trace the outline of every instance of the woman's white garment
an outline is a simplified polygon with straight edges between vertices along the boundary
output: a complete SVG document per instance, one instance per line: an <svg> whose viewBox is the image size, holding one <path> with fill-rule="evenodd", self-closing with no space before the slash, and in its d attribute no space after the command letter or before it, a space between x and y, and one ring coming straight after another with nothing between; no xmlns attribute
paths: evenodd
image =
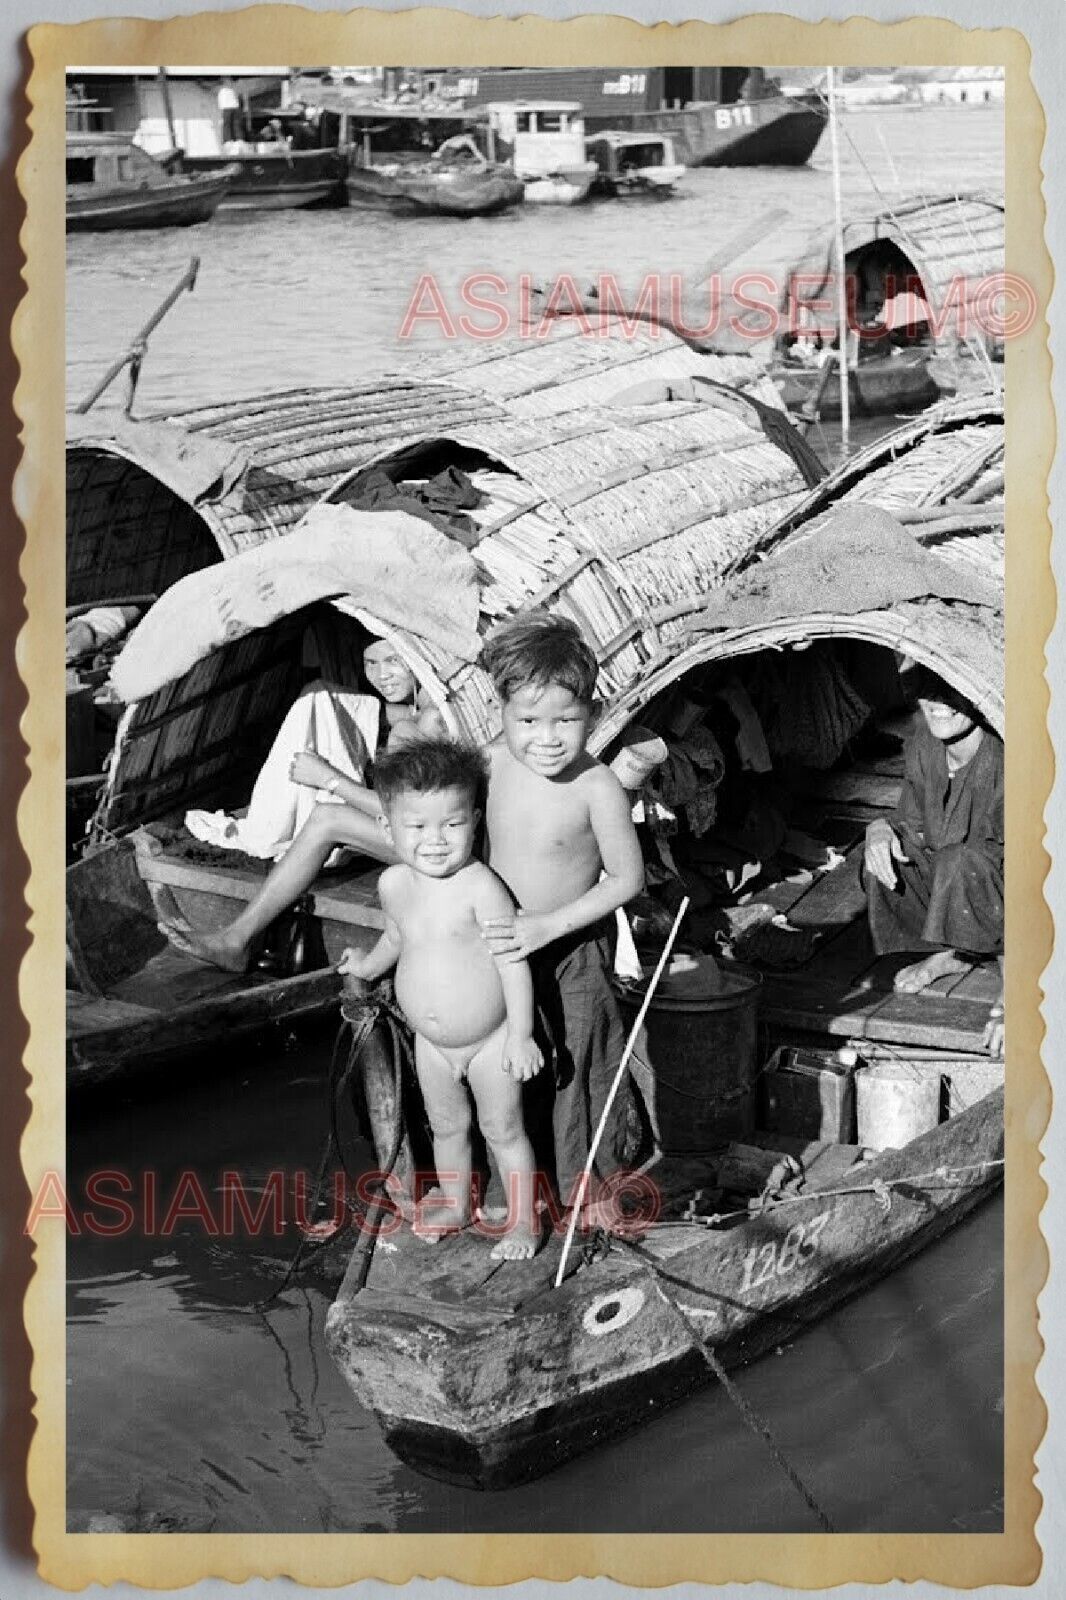
<svg viewBox="0 0 1066 1600"><path fill-rule="evenodd" d="M245 815L193 810L186 813L185 825L197 839L224 849L234 849L259 858L276 859L283 855L319 800L340 802L337 797L292 781L289 766L295 754L308 749L319 755L340 773L358 783L365 783L366 767L376 752L381 702L376 696L357 693L319 679L307 686L290 707L257 778ZM348 852L337 848L325 864L336 865Z"/></svg>

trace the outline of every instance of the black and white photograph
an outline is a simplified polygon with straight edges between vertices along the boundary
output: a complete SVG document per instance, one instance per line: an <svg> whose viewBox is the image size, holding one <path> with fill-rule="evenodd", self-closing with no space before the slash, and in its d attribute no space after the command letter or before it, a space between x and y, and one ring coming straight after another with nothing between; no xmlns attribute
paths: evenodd
<svg viewBox="0 0 1066 1600"><path fill-rule="evenodd" d="M1005 1526L1004 1222L1005 936L1005 369L1040 311L1032 283L1006 270L1007 73L1003 65L470 66L129 64L65 68L66 1161L36 1184L28 1227L66 1232L65 1529L74 1534L1002 1534Z"/></svg>

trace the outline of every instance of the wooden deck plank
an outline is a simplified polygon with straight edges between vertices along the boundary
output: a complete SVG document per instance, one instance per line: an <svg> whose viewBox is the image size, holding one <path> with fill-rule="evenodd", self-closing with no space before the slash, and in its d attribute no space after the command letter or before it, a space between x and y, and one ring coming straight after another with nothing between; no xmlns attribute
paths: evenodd
<svg viewBox="0 0 1066 1600"><path fill-rule="evenodd" d="M252 899L263 884L263 872L236 864L223 866L161 856L144 861L142 870L145 881L246 902ZM317 916L363 927L383 928L384 919L377 901L377 881L385 867L375 862L366 870L332 881L328 874L321 878L313 891L314 911Z"/></svg>
<svg viewBox="0 0 1066 1600"><path fill-rule="evenodd" d="M984 963L957 977L949 989L950 994L955 998L976 1001L990 1005L998 999L1000 993L1001 979L998 964L993 957L989 962Z"/></svg>
<svg viewBox="0 0 1066 1600"><path fill-rule="evenodd" d="M930 1048L980 1050L989 1008L986 1003L939 996L927 990L919 994L889 993L870 1016L868 1037L925 1045Z"/></svg>
<svg viewBox="0 0 1066 1600"><path fill-rule="evenodd" d="M66 990L67 1031L71 1037L78 1038L94 1033L156 1019L157 1013L149 1007L107 997L90 996L75 990Z"/></svg>
<svg viewBox="0 0 1066 1600"><path fill-rule="evenodd" d="M842 863L833 869L818 875L804 894L790 909L790 920L797 926L809 926L814 927L850 924L866 912L866 897L859 881L859 868L862 857L861 842L853 845Z"/></svg>
<svg viewBox="0 0 1066 1600"><path fill-rule="evenodd" d="M901 995L855 983L842 991L839 983L816 982L803 972L776 975L765 981L761 999L762 1018L779 1030L797 1030L839 1037L851 1036L899 1044L912 1044L935 1049L980 1052L987 1017L988 1003L954 999L926 991L917 995Z"/></svg>

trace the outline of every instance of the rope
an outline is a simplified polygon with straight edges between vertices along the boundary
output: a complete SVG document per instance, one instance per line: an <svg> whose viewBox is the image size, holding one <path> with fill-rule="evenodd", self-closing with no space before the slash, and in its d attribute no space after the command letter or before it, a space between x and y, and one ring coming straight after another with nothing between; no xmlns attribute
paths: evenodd
<svg viewBox="0 0 1066 1600"><path fill-rule="evenodd" d="M759 1214L814 1199L831 1198L846 1198L862 1194L875 1194L886 1215L890 1209L892 1190L909 1189L922 1185L932 1188L931 1180L940 1179L940 1187L961 1188L963 1175L970 1173L979 1174L971 1181L978 1183L990 1170L1004 1167L1004 1158L991 1158L981 1162L957 1167L940 1167L930 1172L910 1175L896 1179L873 1179L870 1183L851 1185L845 1188L816 1188L797 1194L774 1193L759 1197ZM683 1219L713 1229L731 1220L751 1217L750 1209L704 1215L692 1213Z"/></svg>
<svg viewBox="0 0 1066 1600"><path fill-rule="evenodd" d="M376 1222L388 1199L386 1185L400 1153L404 1134L401 1100L402 1073L405 1060L410 1060L410 1049L401 1019L384 989L373 996L358 1001L346 999L341 1006L342 1018L332 1048L328 1079L329 1127L318 1166L310 1211L312 1218L318 1209L331 1157L338 1161L349 1184L357 1181L346 1158L340 1124L341 1103L354 1103L351 1086L368 1040L380 1021L387 1027L390 1041L396 1111L388 1154L374 1183L377 1193L359 1229L365 1256L357 1275L357 1288L361 1288L365 1282L376 1241ZM286 1292L306 1258L333 1243L351 1224L355 1209L349 1199L346 1217L326 1239L312 1240L305 1234L299 1242L281 1284L269 1297L252 1308L261 1312ZM348 1050L341 1065L342 1051L347 1037Z"/></svg>
<svg viewBox="0 0 1066 1600"><path fill-rule="evenodd" d="M663 1291L663 1299L682 1326L703 1359L723 1388L749 1430L764 1442L776 1464L803 1499L824 1532L833 1533L837 1530L799 1474L787 1459L767 1423L762 1419L727 1373L718 1357L685 1316L676 1301ZM639 1257L660 1280L680 1285L702 1295L704 1291L699 1285L685 1285L684 1281L664 1272L652 1256L630 1242L612 1239L612 1246L619 1244Z"/></svg>

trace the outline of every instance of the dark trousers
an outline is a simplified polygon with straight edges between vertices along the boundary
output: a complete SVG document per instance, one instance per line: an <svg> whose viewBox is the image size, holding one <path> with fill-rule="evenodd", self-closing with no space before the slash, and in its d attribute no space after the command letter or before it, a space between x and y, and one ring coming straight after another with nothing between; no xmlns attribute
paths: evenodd
<svg viewBox="0 0 1066 1600"><path fill-rule="evenodd" d="M568 1200L587 1160L591 1141L622 1055L627 1035L609 977L613 967L614 923L602 923L544 948L532 957L535 996L550 1038L554 1056L554 1098L550 1109L556 1185L561 1199ZM593 1168L602 1177L624 1165L628 1130L632 1125L632 1086L627 1073L615 1098Z"/></svg>
<svg viewBox="0 0 1066 1600"><path fill-rule="evenodd" d="M894 824L908 862L896 863L898 883L890 890L870 874L864 873L871 938L876 953L925 952L948 948L975 955L998 954L1003 946L1003 878L985 856L963 844L949 845L933 852L914 829Z"/></svg>

